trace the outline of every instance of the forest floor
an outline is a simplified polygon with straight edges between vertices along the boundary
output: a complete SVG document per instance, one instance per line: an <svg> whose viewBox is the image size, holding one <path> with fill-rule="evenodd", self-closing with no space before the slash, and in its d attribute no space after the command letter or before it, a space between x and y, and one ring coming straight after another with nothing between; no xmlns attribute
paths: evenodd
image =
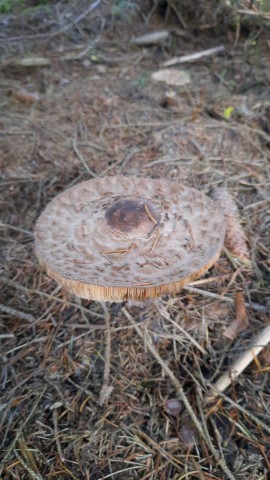
<svg viewBox="0 0 270 480"><path fill-rule="evenodd" d="M33 8L23 14L2 14L0 38L1 83L0 88L0 167L1 171L0 278L1 303L0 340L1 367L0 378L0 469L3 479L170 480L190 479L209 480L228 479L267 480L270 469L270 347L266 348L222 394L208 402L211 386L250 345L268 322L269 290L270 76L270 46L265 33L204 28L192 31L175 20L172 11L165 19L155 8L128 8L117 11L107 2L95 2L87 13L89 3L80 2ZM225 252L201 281L193 286L204 292L185 289L144 308L122 304L104 304L79 299L63 290L42 271L35 256L33 238L35 222L44 208L58 193L82 180L118 174L167 179L194 187L208 194L214 186L224 186L233 196L239 209L250 252L251 266L236 261ZM175 66L189 82L183 85L173 86L153 80L152 74L171 58L223 45L224 51ZM239 291L245 299L248 322L243 331L230 340L223 334L237 316L236 295ZM148 32L168 30L168 38L146 45L132 40Z"/></svg>

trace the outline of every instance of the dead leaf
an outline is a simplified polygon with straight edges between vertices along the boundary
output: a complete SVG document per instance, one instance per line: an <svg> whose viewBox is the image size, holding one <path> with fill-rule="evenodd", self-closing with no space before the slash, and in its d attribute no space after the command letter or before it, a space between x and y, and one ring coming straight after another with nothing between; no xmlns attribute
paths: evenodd
<svg viewBox="0 0 270 480"><path fill-rule="evenodd" d="M223 211L226 223L226 233L225 238L224 245L232 255L244 261L250 261L250 257L247 245L245 233L241 224L241 221L237 206L233 198L229 192L225 188L217 187L212 190L211 195L212 198L219 203L221 210Z"/></svg>
<svg viewBox="0 0 270 480"><path fill-rule="evenodd" d="M180 86L185 85L191 83L191 78L188 72L184 71L185 70L171 69L163 69L158 71L157 71L152 74L152 79L155 81L164 82L168 85Z"/></svg>
<svg viewBox="0 0 270 480"><path fill-rule="evenodd" d="M246 311L245 303L243 295L240 291L235 294L235 299L236 317L234 321L227 327L223 333L223 335L231 340L235 339L239 333L247 329L249 323Z"/></svg>
<svg viewBox="0 0 270 480"><path fill-rule="evenodd" d="M41 99L39 94L34 92L28 92L28 91L24 89L19 90L19 91L14 93L14 98L21 103L26 104L30 104L38 102Z"/></svg>
<svg viewBox="0 0 270 480"><path fill-rule="evenodd" d="M211 321L216 321L217 317L218 318L220 322L224 321L228 318L229 312L229 308L228 304L219 302L220 303L216 302L213 304L205 305L204 310L204 312L205 318Z"/></svg>
<svg viewBox="0 0 270 480"><path fill-rule="evenodd" d="M146 45L144 46L162 43L170 37L170 32L167 30L159 30L161 31L156 31L148 33L138 37L134 38L131 39L131 43L135 45Z"/></svg>

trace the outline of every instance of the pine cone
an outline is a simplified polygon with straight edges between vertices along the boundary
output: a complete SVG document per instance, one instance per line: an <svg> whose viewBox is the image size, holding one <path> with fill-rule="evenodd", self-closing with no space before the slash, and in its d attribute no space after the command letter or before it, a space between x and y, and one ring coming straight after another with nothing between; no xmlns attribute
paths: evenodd
<svg viewBox="0 0 270 480"><path fill-rule="evenodd" d="M250 257L247 245L246 238L243 228L240 223L241 221L237 206L233 198L229 192L224 188L220 187L216 187L211 191L210 195L214 200L218 202L224 214L225 219L226 223L226 233L225 238L224 245L232 255L244 261L249 261Z"/></svg>

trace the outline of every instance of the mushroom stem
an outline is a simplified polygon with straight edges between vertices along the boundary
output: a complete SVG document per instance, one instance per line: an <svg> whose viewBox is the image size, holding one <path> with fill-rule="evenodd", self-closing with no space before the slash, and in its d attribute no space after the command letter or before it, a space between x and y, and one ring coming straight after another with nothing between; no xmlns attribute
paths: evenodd
<svg viewBox="0 0 270 480"><path fill-rule="evenodd" d="M105 365L103 379L103 385L100 393L99 402L100 407L106 403L107 403L109 397L112 391L113 387L109 385L109 381L111 365L111 337L110 316L108 310L105 303L102 303L102 306L105 313L106 331L106 337L105 360Z"/></svg>

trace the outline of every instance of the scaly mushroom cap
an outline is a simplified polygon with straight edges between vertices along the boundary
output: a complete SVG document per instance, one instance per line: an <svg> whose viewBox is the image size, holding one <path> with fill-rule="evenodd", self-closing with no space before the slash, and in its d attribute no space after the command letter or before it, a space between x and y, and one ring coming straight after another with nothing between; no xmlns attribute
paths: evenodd
<svg viewBox="0 0 270 480"><path fill-rule="evenodd" d="M121 301L129 299L142 300L178 291L183 286L204 273L219 257L225 234L225 223L218 205L204 194L192 188L166 181L146 178L116 176L94 179L80 183L57 196L48 206L38 219L35 232L36 240L36 252L40 262L46 269L48 274L73 293L83 298L104 301Z"/></svg>

